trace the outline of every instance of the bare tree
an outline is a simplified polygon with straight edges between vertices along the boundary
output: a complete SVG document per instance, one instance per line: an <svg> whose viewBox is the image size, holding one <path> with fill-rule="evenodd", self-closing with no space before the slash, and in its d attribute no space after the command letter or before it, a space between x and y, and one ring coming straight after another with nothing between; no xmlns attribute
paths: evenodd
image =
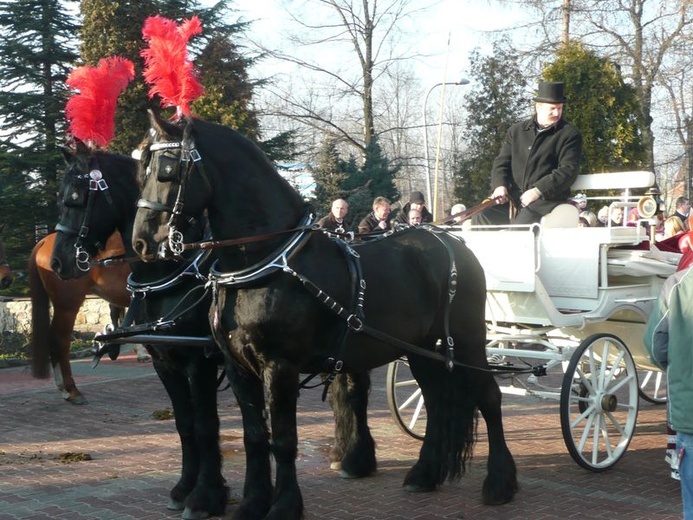
<svg viewBox="0 0 693 520"><path fill-rule="evenodd" d="M284 5L299 30L289 34L290 44L283 48L291 50L282 52L266 49L273 57L295 66L300 73L300 79L289 84L276 80L269 88L282 105L274 108L277 114L296 120L353 147L363 154L373 138L386 130L377 130L378 113L392 113L393 106L374 108L375 100L386 98L377 94L377 84L384 78L391 77L399 62L414 55L402 41L402 34L398 27L404 20L422 9L416 6L417 0L308 0L298 1L287 0ZM340 55L354 58L339 61L327 59L333 49L341 50Z"/></svg>
<svg viewBox="0 0 693 520"><path fill-rule="evenodd" d="M498 0L502 3L518 3L536 10L539 15L538 25L542 28L543 41L537 42L535 49L540 49L544 54L544 59L549 58L554 49L568 38L579 39L589 48L621 65L623 73L637 91L641 111L639 115L643 133L642 138L648 155L646 163L655 172L655 164L653 114L657 88L670 89L670 78L663 72L674 63L688 62L688 54L684 59L679 47L683 44L689 46L693 33L693 3L689 1L671 0Z"/></svg>

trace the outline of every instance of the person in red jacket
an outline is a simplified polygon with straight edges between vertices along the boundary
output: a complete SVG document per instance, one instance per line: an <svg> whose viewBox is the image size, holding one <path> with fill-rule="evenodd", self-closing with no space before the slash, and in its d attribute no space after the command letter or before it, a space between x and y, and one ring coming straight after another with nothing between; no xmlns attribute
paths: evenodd
<svg viewBox="0 0 693 520"><path fill-rule="evenodd" d="M582 138L578 128L563 119L563 107L566 100L563 82L540 82L535 98L535 114L533 118L512 125L508 131L501 149L492 166L491 177L492 198L499 202L473 218L473 224L531 224L539 221L556 206L570 200L570 188L578 176L582 150ZM514 210L510 208L509 202L513 202Z"/></svg>

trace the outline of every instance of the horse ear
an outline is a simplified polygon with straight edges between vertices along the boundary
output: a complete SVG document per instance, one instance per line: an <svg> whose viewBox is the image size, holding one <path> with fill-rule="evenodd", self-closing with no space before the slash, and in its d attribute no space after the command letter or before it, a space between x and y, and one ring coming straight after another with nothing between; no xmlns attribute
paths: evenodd
<svg viewBox="0 0 693 520"><path fill-rule="evenodd" d="M167 134L164 128L164 122L152 109L148 109L148 115L151 128L157 135L163 136Z"/></svg>
<svg viewBox="0 0 693 520"><path fill-rule="evenodd" d="M73 154L71 149L67 147L62 146L61 145L60 150L63 156L64 160L68 165L71 164L74 158L74 154Z"/></svg>

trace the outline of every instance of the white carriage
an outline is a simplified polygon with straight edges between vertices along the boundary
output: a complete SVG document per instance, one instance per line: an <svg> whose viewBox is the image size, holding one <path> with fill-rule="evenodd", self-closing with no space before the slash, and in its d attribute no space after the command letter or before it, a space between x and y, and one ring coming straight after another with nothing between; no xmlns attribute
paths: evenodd
<svg viewBox="0 0 693 520"><path fill-rule="evenodd" d="M650 362L642 340L645 325L665 279L676 271L681 254L658 250L642 225L618 227L578 228L578 209L568 203L558 207L538 225L497 228L450 229L463 237L484 266L487 283L486 317L488 328L487 354L492 365L499 369L499 382L504 393L559 400L563 438L570 454L579 465L594 471L603 471L617 462L627 449L635 429L639 396L653 402L665 402L666 386L661 373ZM631 195L631 190L650 187L654 184L654 174L647 172L621 172L580 176L573 186L574 191L587 192L588 199L622 208L626 215L632 207L648 208L654 201ZM422 437L425 426L425 407L404 359L390 365L388 373L388 399L398 424L414 437ZM623 193L616 197L589 197L591 190L616 189Z"/></svg>

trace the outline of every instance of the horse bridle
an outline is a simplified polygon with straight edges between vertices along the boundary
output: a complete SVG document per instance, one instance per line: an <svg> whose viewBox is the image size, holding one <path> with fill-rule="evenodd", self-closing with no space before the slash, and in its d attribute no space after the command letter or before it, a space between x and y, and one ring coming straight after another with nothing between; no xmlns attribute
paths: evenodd
<svg viewBox="0 0 693 520"><path fill-rule="evenodd" d="M193 226L197 220L194 216L183 214L184 200L184 192L188 179L195 167L203 171L202 177L208 182L202 167L201 157L192 140L185 139L181 142L172 141L168 142L155 142L149 146L149 151L153 153L150 158L150 164L147 168L147 176L151 174L151 165L154 153L174 149L181 149L180 162L186 164L178 181L178 188L175 201L173 206L141 198L137 202L137 208L143 208L158 212L169 212L170 216L167 223L168 231L168 248L176 257L180 257L184 250L184 239L183 234L176 226L176 222L181 218L186 221L189 226Z"/></svg>
<svg viewBox="0 0 693 520"><path fill-rule="evenodd" d="M88 182L86 209L79 230L75 229L60 222L55 227L56 231L78 236L74 244L75 252L75 259L77 268L83 272L88 272L90 268L91 255L83 245L87 240L89 232L88 222L90 220L96 194L91 192L102 192L106 198L110 206L113 206L113 200L110 193L110 189L106 181L103 177L97 158L93 157L90 162L90 170L88 174L75 175L76 182L87 180ZM100 241L96 241L91 244L96 252L104 246Z"/></svg>

